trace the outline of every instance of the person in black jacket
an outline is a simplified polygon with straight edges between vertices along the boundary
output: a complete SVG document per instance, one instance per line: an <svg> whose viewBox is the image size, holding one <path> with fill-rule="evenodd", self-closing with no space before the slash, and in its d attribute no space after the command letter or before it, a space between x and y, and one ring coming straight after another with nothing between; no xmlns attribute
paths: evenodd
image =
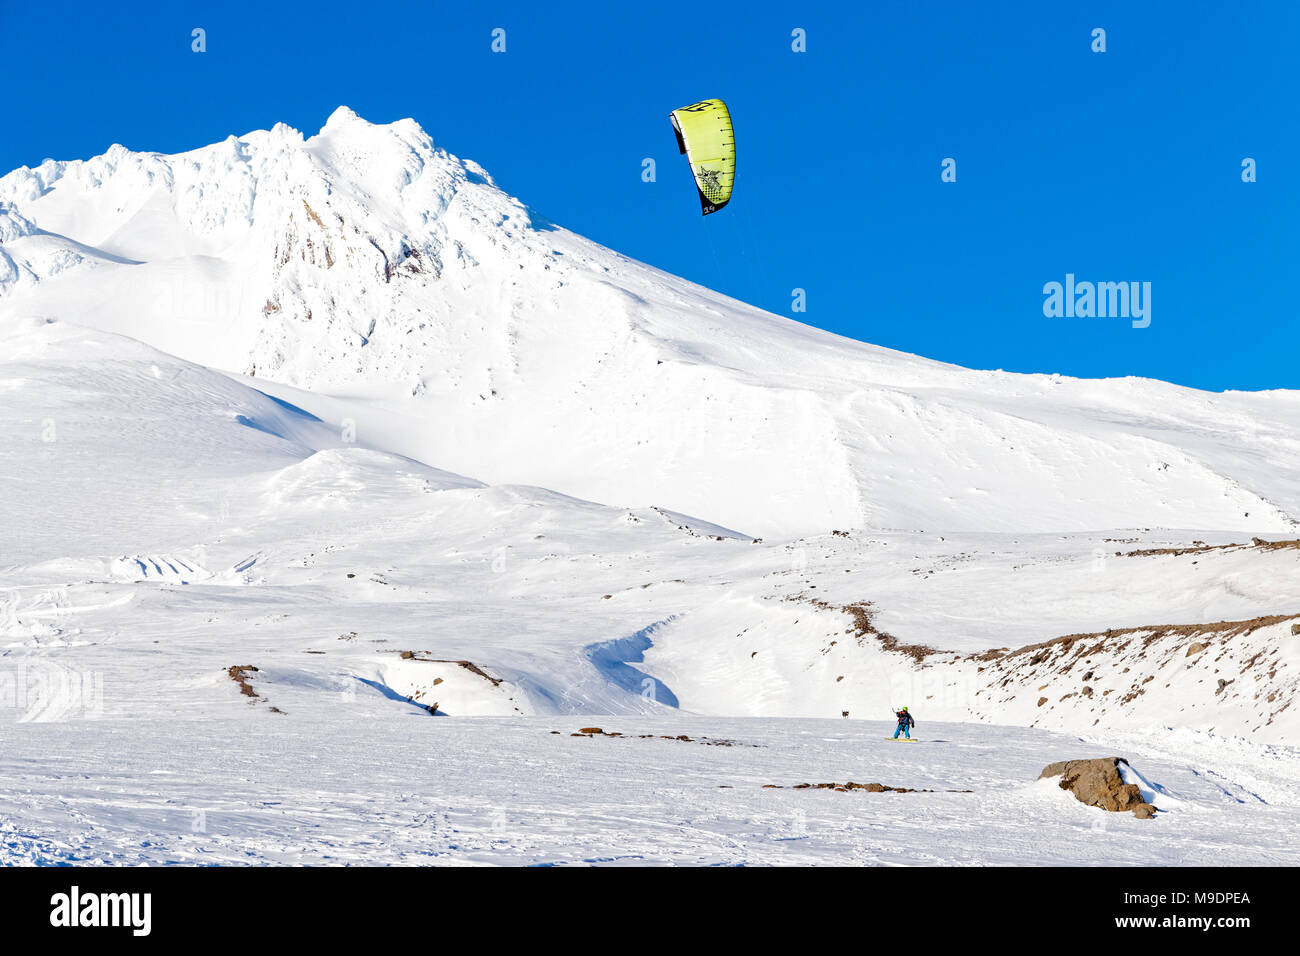
<svg viewBox="0 0 1300 956"><path fill-rule="evenodd" d="M915 721L909 713L907 707L904 707L895 713L898 720L898 725L893 737L896 740L901 732L905 738L910 739L910 728L915 725Z"/></svg>

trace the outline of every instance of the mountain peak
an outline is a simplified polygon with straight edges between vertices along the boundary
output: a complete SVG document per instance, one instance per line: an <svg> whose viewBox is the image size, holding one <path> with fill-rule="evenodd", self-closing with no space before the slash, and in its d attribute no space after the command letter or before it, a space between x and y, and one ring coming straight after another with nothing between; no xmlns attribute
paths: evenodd
<svg viewBox="0 0 1300 956"><path fill-rule="evenodd" d="M346 105L340 105L329 117L321 131L322 133L355 125L370 126L371 124Z"/></svg>
<svg viewBox="0 0 1300 956"><path fill-rule="evenodd" d="M310 140L282 125L174 156L113 149L103 157L0 176L0 317L60 317L140 339L181 358L301 389L391 395L393 417L420 423L385 448L496 483L543 485L586 500L662 506L762 536L855 527L1013 532L1152 527L1295 533L1299 514L1293 397L1207 396L1140 379L1097 383L965 370L851 341L750 307L637 262L533 216L477 165L439 149L413 119L374 125L342 106ZM400 433L386 416L367 428L377 434Z"/></svg>

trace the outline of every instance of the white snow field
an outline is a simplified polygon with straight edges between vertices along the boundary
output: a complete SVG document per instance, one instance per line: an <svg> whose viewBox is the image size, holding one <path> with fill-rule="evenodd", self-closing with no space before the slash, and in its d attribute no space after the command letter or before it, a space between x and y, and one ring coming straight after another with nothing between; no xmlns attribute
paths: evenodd
<svg viewBox="0 0 1300 956"><path fill-rule="evenodd" d="M0 810L0 863L676 863L1297 864L1300 849L1276 837L1300 825L1300 527L1300 394L1290 392L1211 394L1140 379L1089 381L966 370L840 338L749 307L616 254L548 222L496 188L484 169L441 152L411 120L377 127L340 108L316 137L280 126L172 157L115 147L89 162L49 162L0 177ZM1051 761L1124 755L1161 812L1151 822L1087 807L1037 775ZM893 709L908 704L918 721L916 744L891 742ZM792 789L850 780L932 793ZM569 736L594 725L622 736Z"/></svg>

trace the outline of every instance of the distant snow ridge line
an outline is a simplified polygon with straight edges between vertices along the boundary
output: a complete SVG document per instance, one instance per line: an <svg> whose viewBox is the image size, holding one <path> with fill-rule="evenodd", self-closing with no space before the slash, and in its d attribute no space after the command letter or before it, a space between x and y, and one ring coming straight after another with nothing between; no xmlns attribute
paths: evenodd
<svg viewBox="0 0 1300 956"><path fill-rule="evenodd" d="M1069 531L1146 527L1278 532L1300 527L1300 397L1292 392L1211 395L1135 378L1098 382L967 370L839 337L745 305L617 254L550 223L498 188L479 165L447 154L412 119L374 126L341 106L314 137L280 125L172 156L113 148L93 160L45 163L0 176L0 317L59 318L136 338L186 360L254 376L269 394L284 386L368 397L355 425L375 447L493 484L533 485L620 507L660 506L747 535L792 537L842 527L939 531ZM292 400L306 409L325 417L329 396L309 392Z"/></svg>

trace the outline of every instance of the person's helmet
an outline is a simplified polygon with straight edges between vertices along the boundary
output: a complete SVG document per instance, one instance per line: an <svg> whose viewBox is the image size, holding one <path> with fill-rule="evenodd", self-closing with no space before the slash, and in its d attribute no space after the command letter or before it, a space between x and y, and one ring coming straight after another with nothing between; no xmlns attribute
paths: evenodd
<svg viewBox="0 0 1300 956"><path fill-rule="evenodd" d="M902 711L906 712L908 709L905 705L903 708L902 706Z"/></svg>

